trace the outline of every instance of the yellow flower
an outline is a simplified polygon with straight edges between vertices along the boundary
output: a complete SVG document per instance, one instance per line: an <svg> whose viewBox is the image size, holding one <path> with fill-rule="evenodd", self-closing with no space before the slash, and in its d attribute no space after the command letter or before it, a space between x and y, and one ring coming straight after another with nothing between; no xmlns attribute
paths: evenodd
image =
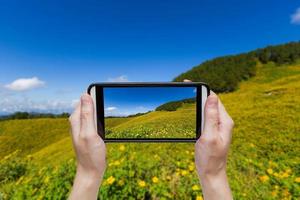
<svg viewBox="0 0 300 200"><path fill-rule="evenodd" d="M184 176L188 174L188 171L186 170L182 170L181 173L182 176Z"/></svg>
<svg viewBox="0 0 300 200"><path fill-rule="evenodd" d="M252 143L250 143L250 147L252 147L252 148L256 146Z"/></svg>
<svg viewBox="0 0 300 200"><path fill-rule="evenodd" d="M46 185L49 181L50 177L48 176L46 176L44 180L44 182Z"/></svg>
<svg viewBox="0 0 300 200"><path fill-rule="evenodd" d="M112 184L115 182L115 178L112 176L111 176L106 180L107 184L111 185Z"/></svg>
<svg viewBox="0 0 300 200"><path fill-rule="evenodd" d="M273 169L269 168L268 170L267 168L267 173L271 175L273 174Z"/></svg>
<svg viewBox="0 0 300 200"><path fill-rule="evenodd" d="M271 160L269 162L270 167L271 166L276 167L278 165L276 163Z"/></svg>
<svg viewBox="0 0 300 200"><path fill-rule="evenodd" d="M43 194L42 194L36 199L39 200L43 200L44 198Z"/></svg>
<svg viewBox="0 0 300 200"><path fill-rule="evenodd" d="M153 178L152 176L152 181L153 183L157 183L159 180L155 175Z"/></svg>
<svg viewBox="0 0 300 200"><path fill-rule="evenodd" d="M269 180L269 177L266 175L262 175L264 176L260 176L259 179L263 182L265 182Z"/></svg>
<svg viewBox="0 0 300 200"><path fill-rule="evenodd" d="M280 178L285 178L289 177L289 174L286 172L285 172L281 174Z"/></svg>
<svg viewBox="0 0 300 200"><path fill-rule="evenodd" d="M138 184L140 187L145 187L146 186L146 182L142 180L140 180L139 179Z"/></svg>
<svg viewBox="0 0 300 200"><path fill-rule="evenodd" d="M298 183L300 183L300 177L296 177L298 178L295 178L295 182Z"/></svg>
<svg viewBox="0 0 300 200"><path fill-rule="evenodd" d="M286 168L286 173L290 174L292 171L289 167L287 170Z"/></svg>
<svg viewBox="0 0 300 200"><path fill-rule="evenodd" d="M196 191L200 190L200 187L197 185L193 185L192 188L193 191Z"/></svg>
<svg viewBox="0 0 300 200"><path fill-rule="evenodd" d="M280 176L279 175L276 171L273 175L276 177Z"/></svg>
<svg viewBox="0 0 300 200"><path fill-rule="evenodd" d="M188 167L190 171L193 171L194 169L195 168L193 163L188 166Z"/></svg>
<svg viewBox="0 0 300 200"><path fill-rule="evenodd" d="M125 150L125 146L124 145L120 145L119 149L120 151L124 151Z"/></svg>
<svg viewBox="0 0 300 200"><path fill-rule="evenodd" d="M288 189L285 189L285 191L284 189L282 193L284 197L290 196L290 193Z"/></svg>
<svg viewBox="0 0 300 200"><path fill-rule="evenodd" d="M116 160L114 163L114 165L117 165L115 166L120 165L120 161Z"/></svg>
<svg viewBox="0 0 300 200"><path fill-rule="evenodd" d="M196 200L203 200L202 196L198 196L197 195Z"/></svg>
<svg viewBox="0 0 300 200"><path fill-rule="evenodd" d="M171 180L171 176L167 176L166 178L167 180Z"/></svg>
<svg viewBox="0 0 300 200"><path fill-rule="evenodd" d="M274 198L275 197L277 196L277 192L279 191L275 190L271 192L271 194Z"/></svg>

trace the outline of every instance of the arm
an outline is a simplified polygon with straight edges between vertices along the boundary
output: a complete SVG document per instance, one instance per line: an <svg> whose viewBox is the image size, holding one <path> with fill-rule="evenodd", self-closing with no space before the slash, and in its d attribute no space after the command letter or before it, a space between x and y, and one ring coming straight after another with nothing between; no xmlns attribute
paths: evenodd
<svg viewBox="0 0 300 200"><path fill-rule="evenodd" d="M229 184L227 178L226 169L227 155L230 145L233 126L233 121L226 111L223 105L215 93L212 92L208 98L206 102L204 113L204 130L201 136L198 140L195 145L195 161L198 174L202 188L203 192L204 199L209 200L231 200L232 196Z"/></svg>
<svg viewBox="0 0 300 200"><path fill-rule="evenodd" d="M69 197L70 200L79 200L84 199L89 200L93 200L97 199L98 190L102 180L106 166L106 148L104 143L102 139L98 136L94 119L94 110L92 98L89 95L85 94L81 97L80 101L75 110L69 119L71 125L72 139L73 145L75 150L77 161L77 165L76 174L73 185L72 190Z"/></svg>

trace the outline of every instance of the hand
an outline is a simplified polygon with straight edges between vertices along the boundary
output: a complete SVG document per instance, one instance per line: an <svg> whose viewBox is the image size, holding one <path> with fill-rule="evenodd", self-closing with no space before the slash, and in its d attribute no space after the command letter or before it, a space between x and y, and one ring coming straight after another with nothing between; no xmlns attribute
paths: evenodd
<svg viewBox="0 0 300 200"><path fill-rule="evenodd" d="M97 133L95 121L94 116L94 112L93 99L87 94L81 95L81 99L75 110L69 119L71 125L72 137L73 145L75 150L77 161L77 169L72 191L68 199L97 199L98 190L102 180L106 166L106 150L105 143Z"/></svg>
<svg viewBox="0 0 300 200"><path fill-rule="evenodd" d="M232 199L231 191L227 179L226 170L226 166L227 156L231 140L233 125L233 121L226 111L223 105L215 93L211 92L206 102L204 112L204 130L202 134L198 140L195 145L195 158L196 168L199 176L203 191L204 199Z"/></svg>

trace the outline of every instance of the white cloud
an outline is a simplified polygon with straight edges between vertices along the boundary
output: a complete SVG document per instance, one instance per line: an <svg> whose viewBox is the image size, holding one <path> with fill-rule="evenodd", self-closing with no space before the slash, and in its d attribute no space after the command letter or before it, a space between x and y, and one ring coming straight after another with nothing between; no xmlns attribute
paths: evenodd
<svg viewBox="0 0 300 200"><path fill-rule="evenodd" d="M106 107L105 109L105 113L104 111L105 116L121 116L120 113L120 112L117 107L111 106L110 107Z"/></svg>
<svg viewBox="0 0 300 200"><path fill-rule="evenodd" d="M113 111L117 109L116 107L108 107L104 110L111 111Z"/></svg>
<svg viewBox="0 0 300 200"><path fill-rule="evenodd" d="M300 26L300 8L298 8L295 13L291 15L291 23L294 24L299 24Z"/></svg>
<svg viewBox="0 0 300 200"><path fill-rule="evenodd" d="M113 78L108 78L108 82L128 82L128 79L126 75L121 75L121 76Z"/></svg>
<svg viewBox="0 0 300 200"><path fill-rule="evenodd" d="M31 99L27 97L8 96L0 99L0 115L6 114L10 114L19 111L24 112L28 112L49 113L53 113L55 114L65 112L69 112L69 113L73 111L76 100L68 101L58 100L36 101Z"/></svg>
<svg viewBox="0 0 300 200"><path fill-rule="evenodd" d="M31 77L33 78L23 78L17 79L11 83L4 86L6 88L10 90L17 91L23 91L32 89L44 86L45 84L45 82L40 80L36 77Z"/></svg>

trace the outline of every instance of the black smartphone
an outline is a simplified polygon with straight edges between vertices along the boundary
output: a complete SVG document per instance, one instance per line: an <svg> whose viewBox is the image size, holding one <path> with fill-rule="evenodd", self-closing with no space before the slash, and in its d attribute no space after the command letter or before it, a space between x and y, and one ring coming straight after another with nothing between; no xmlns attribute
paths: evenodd
<svg viewBox="0 0 300 200"><path fill-rule="evenodd" d="M208 84L197 82L178 82L156 83L143 83L125 82L123 83L94 83L89 86L87 91L92 97L94 102L95 118L97 126L97 131L100 137L106 142L195 142L200 136L203 126L203 112L205 103L210 91Z"/></svg>

